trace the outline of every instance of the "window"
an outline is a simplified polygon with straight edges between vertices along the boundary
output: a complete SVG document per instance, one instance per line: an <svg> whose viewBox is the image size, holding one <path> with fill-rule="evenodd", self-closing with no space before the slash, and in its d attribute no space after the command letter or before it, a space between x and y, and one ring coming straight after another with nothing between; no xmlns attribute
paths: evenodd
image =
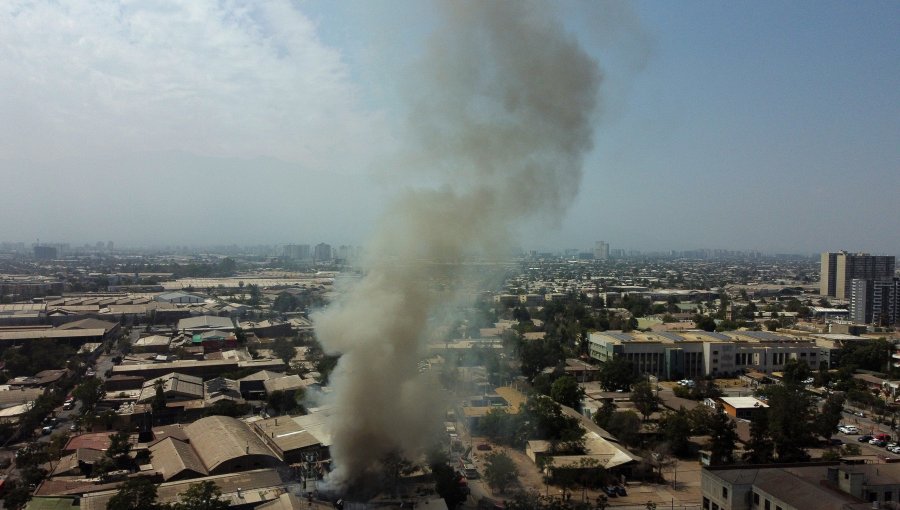
<svg viewBox="0 0 900 510"><path fill-rule="evenodd" d="M893 498L892 497L893 495L891 491L886 491L884 494L884 500L885 502L892 501Z"/></svg>
<svg viewBox="0 0 900 510"><path fill-rule="evenodd" d="M758 506L760 501L760 497L759 494L754 492L753 495L753 501L754 505Z"/></svg>
<svg viewBox="0 0 900 510"><path fill-rule="evenodd" d="M723 499L727 500L728 498L728 491L727 487L723 487L722 490L722 495Z"/></svg>
<svg viewBox="0 0 900 510"><path fill-rule="evenodd" d="M712 503L712 510L719 510L719 506L715 503Z"/></svg>
<svg viewBox="0 0 900 510"><path fill-rule="evenodd" d="M778 506L776 506L776 510L782 510L782 507Z"/></svg>
<svg viewBox="0 0 900 510"><path fill-rule="evenodd" d="M771 508L771 504L769 500L765 500L764 507L765 510L770 510Z"/></svg>
<svg viewBox="0 0 900 510"><path fill-rule="evenodd" d="M708 498L704 497L703 500L703 510L709 510L710 508L710 501Z"/></svg>

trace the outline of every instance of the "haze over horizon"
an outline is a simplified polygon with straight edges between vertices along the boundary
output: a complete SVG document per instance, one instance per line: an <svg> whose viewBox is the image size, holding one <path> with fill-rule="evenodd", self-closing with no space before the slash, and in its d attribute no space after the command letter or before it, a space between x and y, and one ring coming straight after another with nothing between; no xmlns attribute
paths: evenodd
<svg viewBox="0 0 900 510"><path fill-rule="evenodd" d="M302 243L365 244L381 211L405 188L433 186L432 175L398 171L413 165L395 160L412 139L402 126L408 114L396 98L403 93L401 75L421 56L435 18L433 5L416 2L270 2L258 5L173 0L60 6L48 1L0 5L0 116L0 176L7 192L0 204L0 240L66 242L112 240L118 245L181 245ZM773 253L811 253L841 249L900 255L897 191L900 185L900 4L893 2L790 4L775 2L745 4L640 2L558 3L562 23L602 65L604 92L600 120L579 192L561 225L532 222L518 226L524 247L589 248L599 239L617 248L655 250L707 248L752 249Z"/></svg>

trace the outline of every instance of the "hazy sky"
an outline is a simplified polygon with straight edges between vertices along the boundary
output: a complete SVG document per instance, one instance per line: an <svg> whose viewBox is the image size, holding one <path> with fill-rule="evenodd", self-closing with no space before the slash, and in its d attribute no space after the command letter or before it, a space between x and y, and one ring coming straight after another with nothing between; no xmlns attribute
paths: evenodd
<svg viewBox="0 0 900 510"><path fill-rule="evenodd" d="M86 242L113 240L119 245L307 242L362 243L387 200L408 186L427 186L429 179L400 157L409 138L403 132L410 72L437 21L433 6L419 2L254 2L217 0L71 2L13 0L0 3L0 223L0 240ZM522 224L522 245L528 248L588 248L601 238L616 248L659 249L722 248L796 252L848 249L900 255L900 4L896 2L647 2L553 3L564 24L597 60L604 77L595 147L587 161L581 191L561 226Z"/></svg>

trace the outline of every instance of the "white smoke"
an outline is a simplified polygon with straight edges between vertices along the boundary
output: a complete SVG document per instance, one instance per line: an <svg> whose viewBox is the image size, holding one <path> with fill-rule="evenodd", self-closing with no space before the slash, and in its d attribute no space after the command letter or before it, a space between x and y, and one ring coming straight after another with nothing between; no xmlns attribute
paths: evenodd
<svg viewBox="0 0 900 510"><path fill-rule="evenodd" d="M409 137L415 149L403 159L405 165L439 180L437 188L405 190L393 203L381 221L370 246L365 276L349 291L316 318L318 336L326 352L343 354L331 378L334 411L330 425L335 470L331 479L339 485L352 484L377 469L379 460L387 453L398 450L410 455L426 447L441 407L418 373L417 364L424 352L428 315L442 302L425 285L434 267L446 263L451 269L473 253L496 254L510 241L513 223L529 217L559 219L580 186L583 157L591 148L600 74L597 66L546 9L523 2L468 2L445 5L442 28L434 36L406 89L410 100Z"/></svg>

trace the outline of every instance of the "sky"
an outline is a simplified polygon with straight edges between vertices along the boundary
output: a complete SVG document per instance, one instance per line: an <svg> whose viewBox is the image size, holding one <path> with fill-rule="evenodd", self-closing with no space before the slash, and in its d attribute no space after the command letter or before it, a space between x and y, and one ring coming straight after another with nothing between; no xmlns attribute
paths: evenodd
<svg viewBox="0 0 900 510"><path fill-rule="evenodd" d="M408 188L436 186L431 175L409 163L408 95L431 32L441 24L440 9L427 2L173 0L72 2L14 0L0 3L0 182L2 186L0 240L80 243L113 240L118 246L305 243L362 244L391 200ZM520 245L529 249L591 248L598 239L624 249L657 250L705 248L752 249L773 253L810 253L843 249L900 256L900 2L729 2L700 1L558 2L544 5L597 62L602 76L593 150L587 155L581 187L561 223L523 222L518 229Z"/></svg>

